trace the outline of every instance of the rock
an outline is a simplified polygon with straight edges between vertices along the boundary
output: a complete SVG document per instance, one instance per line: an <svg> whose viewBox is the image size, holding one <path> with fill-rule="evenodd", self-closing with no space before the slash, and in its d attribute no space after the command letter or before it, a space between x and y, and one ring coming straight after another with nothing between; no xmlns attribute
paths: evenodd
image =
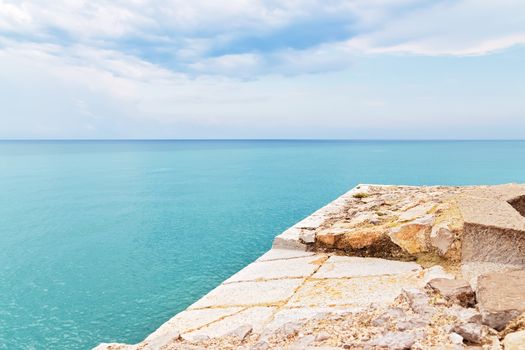
<svg viewBox="0 0 525 350"><path fill-rule="evenodd" d="M429 202L428 202L416 206L403 212L399 217L400 222L401 221L409 221L425 215L435 206L435 203Z"/></svg>
<svg viewBox="0 0 525 350"><path fill-rule="evenodd" d="M375 327L386 327L391 323L396 320L406 319L406 314L402 309L398 308L388 308L385 312L380 315L373 320L372 321L372 325Z"/></svg>
<svg viewBox="0 0 525 350"><path fill-rule="evenodd" d="M238 339L241 341L243 341L252 331L252 326L247 324L239 327L227 335Z"/></svg>
<svg viewBox="0 0 525 350"><path fill-rule="evenodd" d="M259 341L250 348L250 350L266 350L270 348L269 344L265 341Z"/></svg>
<svg viewBox="0 0 525 350"><path fill-rule="evenodd" d="M365 211L359 213L353 217L350 221L350 226L357 226L365 223L369 223L374 224L374 222L378 222L379 218L377 214L373 212L369 212Z"/></svg>
<svg viewBox="0 0 525 350"><path fill-rule="evenodd" d="M397 350L410 349L418 339L417 334L413 333L405 332L388 332L383 335L377 338L370 340L365 344L377 347L383 347L392 350Z"/></svg>
<svg viewBox="0 0 525 350"><path fill-rule="evenodd" d="M463 337L457 333L452 332L454 333L449 334L449 340L454 344L462 344L463 342Z"/></svg>
<svg viewBox="0 0 525 350"><path fill-rule="evenodd" d="M274 239L272 247L279 249L288 249L306 251L307 246L300 241L300 239L303 230L296 227L291 227L279 235Z"/></svg>
<svg viewBox="0 0 525 350"><path fill-rule="evenodd" d="M341 237L349 230L346 230L324 229L324 230L319 231L316 236L316 240L320 243L329 247L333 247L339 239Z"/></svg>
<svg viewBox="0 0 525 350"><path fill-rule="evenodd" d="M195 342L200 342L209 340L211 338L208 336L203 334L199 334L192 337L191 340Z"/></svg>
<svg viewBox="0 0 525 350"><path fill-rule="evenodd" d="M140 350L154 350L162 348L164 346L169 343L173 341L181 340L181 335L177 332L173 332L175 333L170 333L148 340L145 343L147 344Z"/></svg>
<svg viewBox="0 0 525 350"><path fill-rule="evenodd" d="M457 280L442 278L432 279L428 284L428 286L442 295L446 299L452 302L460 305L466 307L470 307L476 305L476 299L475 294L471 287L469 283L463 280Z"/></svg>
<svg viewBox="0 0 525 350"><path fill-rule="evenodd" d="M318 342L322 342L329 339L331 335L326 332L321 332L315 337L315 341Z"/></svg>
<svg viewBox="0 0 525 350"><path fill-rule="evenodd" d="M409 319L399 320L396 324L396 328L398 331L402 331L411 330L419 328L423 328L429 325L430 321L426 319L412 318L407 318Z"/></svg>
<svg viewBox="0 0 525 350"><path fill-rule="evenodd" d="M410 254L413 254L427 251L426 242L432 228L432 225L434 218L431 214L421 218L394 228L390 230L388 234L391 240Z"/></svg>
<svg viewBox="0 0 525 350"><path fill-rule="evenodd" d="M425 317L431 317L434 312L434 310L429 304L430 299L425 293L418 289L403 289L402 295L408 302L411 308L415 313Z"/></svg>
<svg viewBox="0 0 525 350"><path fill-rule="evenodd" d="M525 349L525 330L524 330L506 335L503 341L504 349L507 350L521 350Z"/></svg>
<svg viewBox="0 0 525 350"><path fill-rule="evenodd" d="M307 335L298 339L292 344L288 347L288 349L293 350L303 350L315 341L315 336L311 335Z"/></svg>
<svg viewBox="0 0 525 350"><path fill-rule="evenodd" d="M525 312L518 317L514 319L510 322L509 323L503 331L501 331L499 335L503 338L508 334L520 331L525 330Z"/></svg>
<svg viewBox="0 0 525 350"><path fill-rule="evenodd" d="M477 288L476 292L478 303L478 307L481 313L483 319L483 323L497 330L502 330L510 321L518 316L525 311L525 270L516 270L512 271L489 273L478 277Z"/></svg>
<svg viewBox="0 0 525 350"><path fill-rule="evenodd" d="M452 244L454 240L455 235L454 234L446 223L442 223L433 227L430 236L430 241L432 246L438 249L438 250L441 255L445 255L449 249Z"/></svg>
<svg viewBox="0 0 525 350"><path fill-rule="evenodd" d="M316 235L314 230L302 230L302 231L299 238L302 242L307 244L314 243L315 241Z"/></svg>
<svg viewBox="0 0 525 350"><path fill-rule="evenodd" d="M470 308L464 308L457 305L453 305L452 307L445 309L445 314L456 317L461 323L476 323L481 324L482 320L482 316L476 309Z"/></svg>
<svg viewBox="0 0 525 350"><path fill-rule="evenodd" d="M490 344L486 344L484 348L488 350L501 350L502 348L502 346L498 336L492 336L488 337Z"/></svg>
<svg viewBox="0 0 525 350"><path fill-rule="evenodd" d="M275 330L275 333L288 338L293 337L298 334L299 330L300 330L301 326L299 323L293 322L288 322L286 323Z"/></svg>
<svg viewBox="0 0 525 350"><path fill-rule="evenodd" d="M131 345L116 343L102 343L100 344L91 350L131 350L136 348L135 346Z"/></svg>
<svg viewBox="0 0 525 350"><path fill-rule="evenodd" d="M460 335L467 341L475 344L479 344L482 340L485 335L485 333L482 325L475 323L464 323L466 324L457 325L453 328L453 332L454 332Z"/></svg>
<svg viewBox="0 0 525 350"><path fill-rule="evenodd" d="M454 278L453 274L447 273L443 267L439 265L436 265L426 269L425 274L423 278L424 283L426 284L432 280L437 278L441 278L454 279Z"/></svg>

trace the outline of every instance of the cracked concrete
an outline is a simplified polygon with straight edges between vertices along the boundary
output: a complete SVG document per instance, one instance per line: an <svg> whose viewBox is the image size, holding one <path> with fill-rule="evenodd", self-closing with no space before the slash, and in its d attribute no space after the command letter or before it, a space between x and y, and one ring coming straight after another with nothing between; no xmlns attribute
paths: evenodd
<svg viewBox="0 0 525 350"><path fill-rule="evenodd" d="M425 187L360 185L314 213L276 237L272 249L231 277L185 310L168 321L141 343L135 345L115 344L101 344L95 349L159 349L180 337L189 341L227 336L241 326L250 325L250 332L262 334L292 321L325 313L341 314L368 309L371 305L388 306L405 290L424 287L432 278L452 278L463 273L466 279L475 284L477 276L482 273L525 265L525 218L520 213L525 186L519 185L460 187Z"/></svg>

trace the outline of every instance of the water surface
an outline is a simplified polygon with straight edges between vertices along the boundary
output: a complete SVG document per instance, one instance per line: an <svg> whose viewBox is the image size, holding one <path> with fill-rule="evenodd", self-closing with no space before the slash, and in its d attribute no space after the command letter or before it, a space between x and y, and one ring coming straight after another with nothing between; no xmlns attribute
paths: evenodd
<svg viewBox="0 0 525 350"><path fill-rule="evenodd" d="M492 142L274 141L71 141L34 142L0 142L0 349L89 349L101 341L138 342L177 312L183 309L269 248L273 237L289 226L359 183L410 184L416 185L447 184L454 185L515 182L525 182L525 141Z"/></svg>

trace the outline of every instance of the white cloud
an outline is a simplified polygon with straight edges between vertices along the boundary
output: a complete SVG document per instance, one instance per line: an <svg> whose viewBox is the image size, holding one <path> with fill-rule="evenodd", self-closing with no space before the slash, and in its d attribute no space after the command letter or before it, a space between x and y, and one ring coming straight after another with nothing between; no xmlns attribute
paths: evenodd
<svg viewBox="0 0 525 350"><path fill-rule="evenodd" d="M220 0L216 1L198 0L140 0L128 1L90 0L59 0L45 3L34 1L19 3L0 0L0 34L16 34L20 41L47 43L64 47L64 51L71 52L66 46L74 45L87 47L104 55L110 50L125 52L131 60L139 59L164 66L172 70L196 74L222 74L230 76L241 76L273 73L292 74L315 72L348 66L354 53L407 53L419 55L481 55L525 43L525 6L521 0L464 0L458 1L442 0L430 1L400 0L396 1L380 0L333 0L329 1L313 0ZM351 37L337 41L318 42L302 48L283 47L267 51L264 46L257 50L236 47L236 40L266 37L268 41L279 41L279 31L299 23L317 25L317 21L347 21L352 30ZM209 55L209 51L223 47L219 55ZM167 58L159 61L158 56Z"/></svg>
<svg viewBox="0 0 525 350"><path fill-rule="evenodd" d="M389 126L388 112L405 113L398 120L418 125L417 112L396 101L413 98L373 91L353 86L317 83L307 73L325 73L321 78L337 76L334 71L345 71L361 58L404 54L428 56L461 56L484 55L525 43L525 6L522 1L503 0L498 2L485 0L439 1L393 0L273 0L269 1L257 0L141 0L123 1L95 0L87 1L59 0L45 3L37 1L16 2L0 0L0 88L13 94L12 84L18 86L19 100L5 97L4 105L10 106L13 115L29 118L23 122L4 116L0 117L0 130L23 130L25 123L44 111L47 122L34 129L37 135L65 135L75 129L79 137L99 135L104 127L109 135L116 135L116 130L140 135L150 122L168 126L205 127L220 124L225 127L294 128L297 124L319 129L329 124L335 128L345 127L350 116L355 127L372 128L378 124ZM296 25L321 25L332 22L349 22L350 34L346 37L323 41L323 37L301 46L274 45L269 50L263 45L256 49L237 44L244 41L279 40L279 34ZM474 109L480 115L494 107L485 101ZM442 104L438 98L428 98L425 103L438 109ZM404 88L418 100L418 89ZM126 121L132 121L137 130L125 129ZM509 104L509 114L515 115L515 104ZM325 116L335 106L340 112ZM29 99L34 107L23 105ZM438 116L425 111L432 119Z"/></svg>

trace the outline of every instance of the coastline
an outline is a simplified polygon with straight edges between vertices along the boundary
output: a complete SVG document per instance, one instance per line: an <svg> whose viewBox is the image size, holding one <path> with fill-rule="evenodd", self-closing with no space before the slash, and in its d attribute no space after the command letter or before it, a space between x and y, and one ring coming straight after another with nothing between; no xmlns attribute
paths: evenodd
<svg viewBox="0 0 525 350"><path fill-rule="evenodd" d="M353 339L355 347L366 346L380 348L390 340L393 344L408 338L412 348L426 349L437 343L456 348L478 343L496 349L508 334L499 337L497 331L504 332L509 323L521 314L521 298L513 297L515 309L511 314L484 309L493 297L480 304L451 301L436 287L431 286L437 282L461 286L460 290L474 300L482 295L477 284L485 278L494 278L511 270L522 271L525 261L522 250L525 245L525 218L522 213L525 203L525 186L517 185L455 187L447 186L411 186L359 185L291 227L275 238L272 249L163 325L138 345L101 344L94 349L143 349L222 348L269 349L277 346L302 348L328 345L335 349L342 343L329 337L318 341L319 330L308 333L306 324L326 322L326 331L339 321L332 318L360 320L366 314L381 317L384 313L407 305L412 317L420 322L392 335L384 329L369 330L369 324L355 324L349 327L365 336ZM460 329L466 324L473 324L480 337L472 338ZM450 329L439 323L447 315L454 318L454 327ZM293 336L283 335L291 323L297 328ZM415 300L422 304L423 316L414 309ZM427 311L432 313L435 320L426 322ZM430 297L435 295L441 304L433 304ZM466 312L471 314L466 323L462 318ZM520 275L515 279L517 284L524 283Z"/></svg>

